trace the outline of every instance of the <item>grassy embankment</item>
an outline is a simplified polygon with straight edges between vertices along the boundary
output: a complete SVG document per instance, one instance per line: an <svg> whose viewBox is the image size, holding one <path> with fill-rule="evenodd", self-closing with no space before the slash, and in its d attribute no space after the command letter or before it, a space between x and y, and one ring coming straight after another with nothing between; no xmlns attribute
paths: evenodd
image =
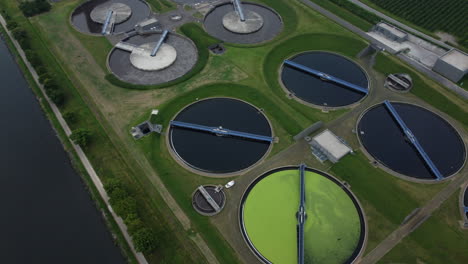
<svg viewBox="0 0 468 264"><path fill-rule="evenodd" d="M431 217L416 230L407 237L384 257L379 263L437 263L456 264L468 262L468 238L468 230L460 228L459 220L461 220L459 205L459 192L455 192Z"/></svg>

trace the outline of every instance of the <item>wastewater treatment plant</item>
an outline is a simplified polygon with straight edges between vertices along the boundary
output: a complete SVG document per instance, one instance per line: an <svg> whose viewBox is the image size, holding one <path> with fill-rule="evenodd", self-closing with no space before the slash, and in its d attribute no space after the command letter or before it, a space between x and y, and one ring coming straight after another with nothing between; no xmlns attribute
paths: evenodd
<svg viewBox="0 0 468 264"><path fill-rule="evenodd" d="M25 18L16 4L0 3L1 15L24 27L32 45L23 47L29 60L43 62L36 70L45 93L56 105L60 120L67 123L66 134L79 155L71 155L72 159L80 159L91 178L84 177L98 201L113 234L129 263L293 264L408 263L468 263L468 148L468 91L467 87L468 57L461 38L446 42L432 40L433 32L421 32L373 12L367 1L341 1L281 0L66 0L53 2L49 11ZM465 75L456 82L449 71ZM63 94L62 102L56 100L58 92Z"/></svg>

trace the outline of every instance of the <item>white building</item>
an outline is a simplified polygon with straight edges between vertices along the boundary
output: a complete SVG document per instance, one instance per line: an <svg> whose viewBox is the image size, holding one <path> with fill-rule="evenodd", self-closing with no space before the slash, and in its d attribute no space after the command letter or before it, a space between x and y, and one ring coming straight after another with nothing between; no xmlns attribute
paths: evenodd
<svg viewBox="0 0 468 264"><path fill-rule="evenodd" d="M319 152L328 158L331 162L335 163L339 161L343 157L353 150L345 144L342 140L329 130L327 129L322 132L313 138L310 144L311 144L314 150Z"/></svg>

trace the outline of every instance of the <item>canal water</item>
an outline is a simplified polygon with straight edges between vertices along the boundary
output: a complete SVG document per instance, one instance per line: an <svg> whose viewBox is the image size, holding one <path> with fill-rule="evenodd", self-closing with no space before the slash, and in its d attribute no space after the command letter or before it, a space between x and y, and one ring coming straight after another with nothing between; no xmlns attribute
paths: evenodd
<svg viewBox="0 0 468 264"><path fill-rule="evenodd" d="M5 44L2 38L0 44L0 78L1 82L0 111L2 118L0 134L0 207L2 211L0 219L2 230L0 238L0 262L19 264L25 263L70 264L112 263L113 264L126 263L105 224L101 214L96 208L79 176L72 167L68 157L50 124L46 118L21 72Z"/></svg>

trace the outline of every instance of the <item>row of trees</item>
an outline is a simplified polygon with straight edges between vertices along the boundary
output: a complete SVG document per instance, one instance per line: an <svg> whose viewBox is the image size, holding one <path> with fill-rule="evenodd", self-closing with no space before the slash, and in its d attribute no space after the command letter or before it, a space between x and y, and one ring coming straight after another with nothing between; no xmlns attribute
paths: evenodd
<svg viewBox="0 0 468 264"><path fill-rule="evenodd" d="M51 8L51 6L48 0L32 0L34 1L28 0L24 0L20 3L19 7L20 9L26 17L30 17L41 13L48 12Z"/></svg>
<svg viewBox="0 0 468 264"><path fill-rule="evenodd" d="M24 51L26 56L28 60L34 68L38 75L40 83L43 84L47 94L52 101L58 106L62 106L65 101L65 95L62 88L55 80L53 75L48 71L44 63L38 55L33 49L32 51L31 39L26 30L25 30L15 21L8 15L5 14L5 18L7 22L7 28L11 31L13 36L18 42Z"/></svg>
<svg viewBox="0 0 468 264"><path fill-rule="evenodd" d="M145 226L142 221L138 213L137 201L131 196L128 190L120 180L116 178L110 178L104 186L110 198L110 202L116 214L123 218L126 225L127 225L128 231L132 237L136 250L145 253L150 253L157 248L158 244L154 230Z"/></svg>
<svg viewBox="0 0 468 264"><path fill-rule="evenodd" d="M468 47L468 43L466 43L468 39L468 1L464 0L448 0L444 1L436 0L415 0L411 1L403 0L396 0L392 1L384 0L370 0L380 7L402 18L430 31L438 31L438 30L450 33L458 37L461 42L465 41L465 46Z"/></svg>
<svg viewBox="0 0 468 264"><path fill-rule="evenodd" d="M15 21L7 14L3 13L7 23L7 28L11 31L13 36L18 42L24 51L28 60L34 68L39 77L39 82L43 85L48 97L59 107L63 106L65 102L65 94L63 88L58 83L54 77L47 68L36 52L31 49L31 42L28 33ZM82 147L88 146L91 140L92 134L90 130L80 128L73 131L72 135L70 137L74 142ZM64 117L68 124L72 124L77 121L77 117L75 113L71 112L65 112Z"/></svg>

